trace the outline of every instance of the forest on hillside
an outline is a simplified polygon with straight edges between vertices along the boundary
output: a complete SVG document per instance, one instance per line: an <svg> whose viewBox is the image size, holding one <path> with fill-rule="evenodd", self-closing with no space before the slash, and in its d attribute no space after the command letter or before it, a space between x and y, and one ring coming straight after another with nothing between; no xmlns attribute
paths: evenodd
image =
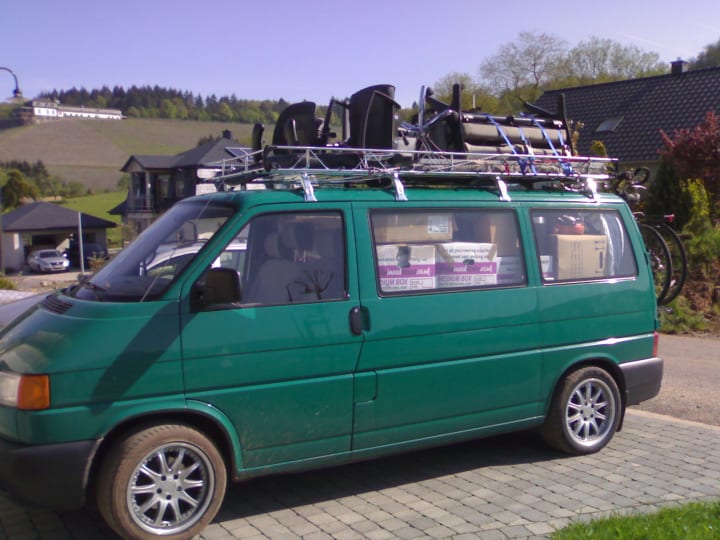
<svg viewBox="0 0 720 540"><path fill-rule="evenodd" d="M259 100L239 99L235 95L218 97L214 95L203 97L192 92L149 85L145 86L132 86L127 89L121 86L115 86L111 89L106 86L97 89L73 88L66 90L55 90L42 94L37 98L56 100L65 105L118 109L126 116L132 118L158 118L188 120L254 123L258 122L272 124L277 120L278 115L289 103L284 100Z"/></svg>

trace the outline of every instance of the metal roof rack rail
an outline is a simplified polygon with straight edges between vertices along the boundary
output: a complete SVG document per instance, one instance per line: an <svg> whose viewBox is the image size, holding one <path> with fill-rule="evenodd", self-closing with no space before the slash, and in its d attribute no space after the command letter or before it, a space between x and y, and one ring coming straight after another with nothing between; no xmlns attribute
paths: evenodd
<svg viewBox="0 0 720 540"><path fill-rule="evenodd" d="M212 178L219 190L244 188L251 184L263 184L271 188L284 184L301 184L305 192L310 191L303 186L313 184L317 186L366 183L375 184L383 177L393 184L399 201L405 197L404 189L398 189L399 183L453 187L473 185L479 187L490 185L498 189L502 198L508 197L508 192L518 186L533 189L535 184L543 184L551 189L561 189L585 193L590 198L596 197L598 183L604 184L611 179L614 160L607 158L568 156L539 156L521 154L420 151L415 150L361 149L338 147L279 147L265 146L263 163L255 162L252 154L224 161L218 175ZM498 180L503 180L504 188L499 187ZM533 171L527 167L527 163L533 163Z"/></svg>

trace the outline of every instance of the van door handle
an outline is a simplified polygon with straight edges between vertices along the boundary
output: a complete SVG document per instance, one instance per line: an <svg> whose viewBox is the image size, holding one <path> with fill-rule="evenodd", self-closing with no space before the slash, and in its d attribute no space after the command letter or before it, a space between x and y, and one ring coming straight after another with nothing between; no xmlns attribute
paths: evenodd
<svg viewBox="0 0 720 540"><path fill-rule="evenodd" d="M361 335L364 327L363 320L363 313L361 307L355 306L357 307L352 308L349 315L350 326L351 332L355 335Z"/></svg>

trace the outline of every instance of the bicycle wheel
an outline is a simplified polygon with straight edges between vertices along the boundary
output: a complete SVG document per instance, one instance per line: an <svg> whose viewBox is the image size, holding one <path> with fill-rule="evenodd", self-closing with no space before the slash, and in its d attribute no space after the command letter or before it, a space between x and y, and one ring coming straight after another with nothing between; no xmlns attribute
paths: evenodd
<svg viewBox="0 0 720 540"><path fill-rule="evenodd" d="M670 252L666 243L663 238L657 230L648 224L639 224L640 231L650 258L650 263L654 278L656 295L658 305L664 304L670 286L672 275L672 262Z"/></svg>
<svg viewBox="0 0 720 540"><path fill-rule="evenodd" d="M664 223L659 223L654 226L664 239L669 250L672 264L672 269L669 289L665 296L664 301L665 304L669 303L679 295L686 281L688 272L687 255L681 238L673 228Z"/></svg>

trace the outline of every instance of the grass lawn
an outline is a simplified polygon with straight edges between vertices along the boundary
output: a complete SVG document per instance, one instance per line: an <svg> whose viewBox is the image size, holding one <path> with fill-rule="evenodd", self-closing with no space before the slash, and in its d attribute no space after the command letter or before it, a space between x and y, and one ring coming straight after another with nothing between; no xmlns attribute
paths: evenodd
<svg viewBox="0 0 720 540"><path fill-rule="evenodd" d="M584 523L577 523L558 531L552 536L552 540L709 540L720 539L720 501L708 503L691 503L683 506L664 509L656 513L630 516L617 516Z"/></svg>

